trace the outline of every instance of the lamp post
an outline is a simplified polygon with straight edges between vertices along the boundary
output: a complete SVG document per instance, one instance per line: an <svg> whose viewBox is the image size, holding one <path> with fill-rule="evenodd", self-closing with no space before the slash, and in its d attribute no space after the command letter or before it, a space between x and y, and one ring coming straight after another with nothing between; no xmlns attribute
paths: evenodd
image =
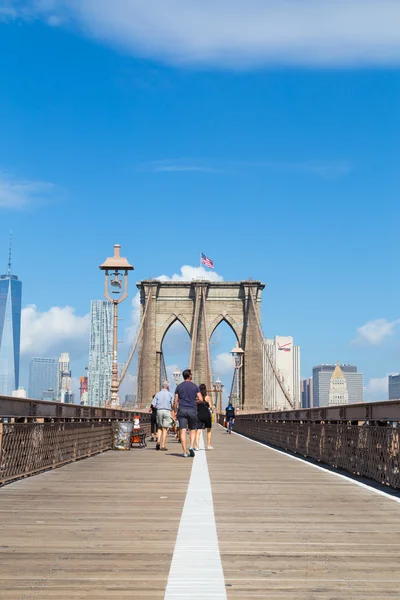
<svg viewBox="0 0 400 600"><path fill-rule="evenodd" d="M221 414L222 412L222 391L224 386L223 385L220 379L218 378L213 385L214 389L215 393L216 392L218 408L218 413Z"/></svg>
<svg viewBox="0 0 400 600"><path fill-rule="evenodd" d="M240 385L240 370L243 366L244 350L239 346L238 341L235 347L231 350L231 354L233 358L233 365L235 369L236 389L239 407L242 408L241 402Z"/></svg>
<svg viewBox="0 0 400 600"><path fill-rule="evenodd" d="M130 265L126 258L120 256L121 245L114 244L114 257L108 257L104 263L99 268L105 272L105 290L104 295L113 305L113 350L112 371L111 394L111 407L116 408L119 404L118 353L117 349L118 345L118 305L127 298L128 292L128 271L133 270L134 266Z"/></svg>
<svg viewBox="0 0 400 600"><path fill-rule="evenodd" d="M175 386L179 386L178 385L180 381L181 373L178 368L173 372L173 375Z"/></svg>

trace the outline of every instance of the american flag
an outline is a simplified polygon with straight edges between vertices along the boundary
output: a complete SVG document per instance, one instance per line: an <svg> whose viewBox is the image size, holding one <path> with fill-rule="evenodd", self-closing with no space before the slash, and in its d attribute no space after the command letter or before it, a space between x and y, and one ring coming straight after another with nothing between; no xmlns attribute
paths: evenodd
<svg viewBox="0 0 400 600"><path fill-rule="evenodd" d="M201 254L201 264L203 264L207 267L211 269L215 268L214 267L214 265L213 261L202 253Z"/></svg>

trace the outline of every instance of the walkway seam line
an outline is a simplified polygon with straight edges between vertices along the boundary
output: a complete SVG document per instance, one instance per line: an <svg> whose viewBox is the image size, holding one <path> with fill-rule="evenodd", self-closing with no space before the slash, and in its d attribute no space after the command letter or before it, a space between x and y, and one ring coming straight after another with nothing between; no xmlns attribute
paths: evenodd
<svg viewBox="0 0 400 600"><path fill-rule="evenodd" d="M182 513L166 588L164 600L174 600L181 598L196 600L226 600L227 598L217 533L211 485L203 436L200 436L200 450L193 459L188 458L184 460L193 460L192 468L185 501Z"/></svg>
<svg viewBox="0 0 400 600"><path fill-rule="evenodd" d="M256 440L254 440L240 433L232 431L235 435L243 438L248 441L259 445L266 449L276 452L289 458L295 460L302 462L303 464L322 471L327 474L330 474L345 480L349 483L352 483L369 491L400 503L400 498L392 495L368 485L357 481L348 476L336 472L315 464L304 459L290 454L286 451L277 449Z"/></svg>

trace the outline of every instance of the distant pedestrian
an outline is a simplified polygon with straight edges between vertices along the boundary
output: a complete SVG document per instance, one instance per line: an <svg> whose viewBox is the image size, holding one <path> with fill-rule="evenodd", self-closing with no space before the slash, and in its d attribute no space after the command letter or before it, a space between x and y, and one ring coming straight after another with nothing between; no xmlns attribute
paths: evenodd
<svg viewBox="0 0 400 600"><path fill-rule="evenodd" d="M173 422L172 413L173 397L169 390L169 384L166 380L162 385L162 390L155 395L152 404L157 410L157 428L158 426L157 437L156 450L167 451L166 442L168 430Z"/></svg>
<svg viewBox="0 0 400 600"><path fill-rule="evenodd" d="M197 428L196 445L196 449L199 449L200 439L201 434L203 429L207 429L207 449L212 451L213 447L211 446L212 426L212 402L211 398L207 394L207 389L205 384L200 384L199 388L202 397L202 401L197 404L197 411L198 417Z"/></svg>
<svg viewBox="0 0 400 600"><path fill-rule="evenodd" d="M156 422L157 414L157 408L151 404L149 410L150 413L151 411L151 442L158 441L160 440L157 440L157 420ZM155 396L154 394L152 400L154 400Z"/></svg>
<svg viewBox="0 0 400 600"><path fill-rule="evenodd" d="M234 424L235 418L235 416L236 418L235 409L230 401L226 408L225 415L225 420L227 428L226 431L227 433L231 434L233 424Z"/></svg>
<svg viewBox="0 0 400 600"><path fill-rule="evenodd" d="M175 391L174 410L177 414L179 425L180 439L183 450L183 456L186 457L190 456L194 458L195 454L194 449L196 441L197 417L197 403L202 401L202 396L199 387L192 382L192 373L190 369L185 369L182 374L184 381L178 385ZM186 431L188 428L190 432L190 441L189 452L187 448Z"/></svg>

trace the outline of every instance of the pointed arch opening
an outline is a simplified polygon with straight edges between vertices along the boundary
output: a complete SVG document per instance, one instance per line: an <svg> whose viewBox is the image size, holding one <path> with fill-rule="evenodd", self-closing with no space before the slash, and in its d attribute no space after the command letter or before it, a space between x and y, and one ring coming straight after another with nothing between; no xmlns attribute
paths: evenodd
<svg viewBox="0 0 400 600"><path fill-rule="evenodd" d="M175 315L168 320L160 344L159 348L160 358L160 385L163 379L167 379L170 384L170 390L173 394L176 387L173 374L176 370L181 372L189 366L190 359L191 341L188 330L183 320L179 317Z"/></svg>
<svg viewBox="0 0 400 600"><path fill-rule="evenodd" d="M234 327L227 318L222 316L212 326L212 330L210 338L210 350L214 384L218 379L223 383L223 387L221 407L223 410L228 402L231 390L234 373L233 359L231 353L232 348L235 347L239 339ZM220 397L215 399L219 405Z"/></svg>

